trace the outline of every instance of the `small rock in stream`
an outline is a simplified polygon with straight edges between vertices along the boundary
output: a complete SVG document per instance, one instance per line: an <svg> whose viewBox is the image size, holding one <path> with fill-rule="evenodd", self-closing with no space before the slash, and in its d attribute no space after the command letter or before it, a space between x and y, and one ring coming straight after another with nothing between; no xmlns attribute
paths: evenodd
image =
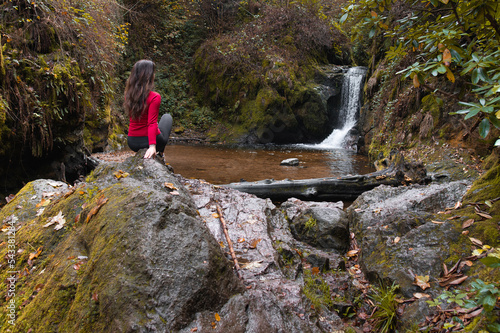
<svg viewBox="0 0 500 333"><path fill-rule="evenodd" d="M299 164L299 159L297 158L289 158L291 159L286 159L282 161L281 161L280 165L291 166L298 166Z"/></svg>

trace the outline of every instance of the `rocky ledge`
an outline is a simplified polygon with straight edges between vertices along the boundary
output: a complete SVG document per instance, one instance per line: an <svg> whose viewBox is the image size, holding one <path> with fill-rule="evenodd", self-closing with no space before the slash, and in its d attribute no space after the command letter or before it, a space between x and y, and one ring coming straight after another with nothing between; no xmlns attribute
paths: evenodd
<svg viewBox="0 0 500 333"><path fill-rule="evenodd" d="M398 284L400 301L397 313L399 327L408 329L431 318L436 309L424 301L435 299L447 288L466 287L475 277L498 282L498 269L489 269L476 259L487 252L473 256L472 251L487 245L498 248L500 209L499 188L489 186L500 179L500 166L495 167L472 187L466 181L401 187L380 186L363 194L345 211L341 202L309 202L291 198L278 207L268 199L176 175L158 160L145 160L136 154L124 162L102 164L83 182L71 187L62 182L39 180L29 183L0 211L3 230L0 241L1 277L7 296L1 299L0 332L346 332L365 332L376 331L380 321L371 315L375 312L371 286ZM442 280L456 263L454 280Z"/></svg>

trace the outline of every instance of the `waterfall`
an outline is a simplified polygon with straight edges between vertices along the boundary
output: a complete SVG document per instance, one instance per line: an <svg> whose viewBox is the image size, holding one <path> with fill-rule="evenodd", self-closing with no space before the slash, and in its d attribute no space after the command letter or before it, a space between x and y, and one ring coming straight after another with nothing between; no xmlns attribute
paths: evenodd
<svg viewBox="0 0 500 333"><path fill-rule="evenodd" d="M362 86L367 69L364 67L353 67L348 70L344 77L344 79L341 94L341 103L339 113L339 128L334 129L330 135L322 142L311 147L324 149L339 148L344 148L344 144L348 133L356 125L356 115L358 112L360 107L362 92Z"/></svg>

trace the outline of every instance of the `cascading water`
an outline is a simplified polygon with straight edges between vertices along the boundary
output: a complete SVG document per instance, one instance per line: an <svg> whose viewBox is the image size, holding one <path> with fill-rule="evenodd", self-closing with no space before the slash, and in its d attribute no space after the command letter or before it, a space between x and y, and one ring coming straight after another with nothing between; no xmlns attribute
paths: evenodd
<svg viewBox="0 0 500 333"><path fill-rule="evenodd" d="M331 134L322 142L312 146L313 148L326 149L344 148L346 137L349 132L356 124L356 115L359 111L361 99L362 86L367 69L364 67L354 67L349 69L345 75L342 88L341 97L341 104L339 112L339 127L333 130Z"/></svg>

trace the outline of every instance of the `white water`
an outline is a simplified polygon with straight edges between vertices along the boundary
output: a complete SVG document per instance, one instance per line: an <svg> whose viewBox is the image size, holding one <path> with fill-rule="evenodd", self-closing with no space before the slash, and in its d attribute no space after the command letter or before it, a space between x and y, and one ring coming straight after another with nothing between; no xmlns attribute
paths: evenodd
<svg viewBox="0 0 500 333"><path fill-rule="evenodd" d="M341 93L341 104L339 113L340 115L341 127L333 130L331 134L321 143L314 145L307 145L308 147L320 149L333 149L344 148L344 142L347 134L356 124L356 115L360 107L361 91L364 78L367 69L363 67L354 67L349 69L345 75Z"/></svg>

